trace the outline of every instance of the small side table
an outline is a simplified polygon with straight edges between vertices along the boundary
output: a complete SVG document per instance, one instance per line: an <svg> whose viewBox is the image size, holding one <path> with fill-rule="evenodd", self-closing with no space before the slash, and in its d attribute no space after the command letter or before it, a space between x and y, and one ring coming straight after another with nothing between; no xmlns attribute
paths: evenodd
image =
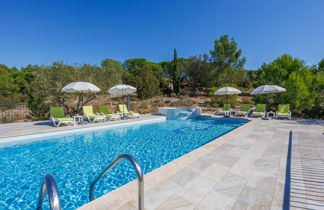
<svg viewBox="0 0 324 210"><path fill-rule="evenodd" d="M236 109L231 109L229 112L229 114L235 116L235 115L237 111Z"/></svg>
<svg viewBox="0 0 324 210"><path fill-rule="evenodd" d="M75 115L77 116L73 116L74 124L75 126L77 121L78 125L82 120L83 118L83 116L79 115Z"/></svg>
<svg viewBox="0 0 324 210"><path fill-rule="evenodd" d="M118 112L115 114L119 114L120 115L120 119L124 120L127 119L128 119L126 114L124 113Z"/></svg>
<svg viewBox="0 0 324 210"><path fill-rule="evenodd" d="M276 116L276 112L272 111L268 111L270 112L267 112L267 118L270 119L274 119Z"/></svg>

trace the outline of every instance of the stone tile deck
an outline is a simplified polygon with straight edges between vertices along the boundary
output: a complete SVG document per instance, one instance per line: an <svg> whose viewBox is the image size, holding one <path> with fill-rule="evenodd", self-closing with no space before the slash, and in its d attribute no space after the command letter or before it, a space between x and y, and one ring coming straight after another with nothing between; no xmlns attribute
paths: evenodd
<svg viewBox="0 0 324 210"><path fill-rule="evenodd" d="M289 209L324 209L324 121L251 120L251 122L175 160L168 164L145 175L145 209L151 209L241 209ZM93 209L137 209L137 182L136 180L83 206L80 210ZM290 131L292 131L292 136L290 139Z"/></svg>
<svg viewBox="0 0 324 210"><path fill-rule="evenodd" d="M133 121L137 121L147 119L151 119L159 117L160 116L148 114L143 114L138 118L132 119L111 121L105 122L100 122L92 123L81 125L77 125L73 126L69 125L61 125L61 126L57 128L52 126L52 125L49 120L45 121L25 122L20 123L16 123L0 124L0 138L16 136L29 134L33 134L47 132L57 131L78 128L83 128L91 126L99 126L111 124L121 123L125 123Z"/></svg>

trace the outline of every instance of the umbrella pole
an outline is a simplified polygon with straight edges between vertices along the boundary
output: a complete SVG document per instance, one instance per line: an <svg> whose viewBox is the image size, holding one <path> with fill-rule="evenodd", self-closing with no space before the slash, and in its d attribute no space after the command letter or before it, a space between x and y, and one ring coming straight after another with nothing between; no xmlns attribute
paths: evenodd
<svg viewBox="0 0 324 210"><path fill-rule="evenodd" d="M125 114L125 110L123 110L123 119L127 118L126 117ZM122 96L123 98L124 93L123 95L123 88L122 90ZM122 100L123 100L124 99L122 99ZM123 109L124 109L124 108L123 107Z"/></svg>
<svg viewBox="0 0 324 210"><path fill-rule="evenodd" d="M81 111L81 109L83 106L83 93L82 91L80 97L81 95L81 106L79 110L79 114L78 112L79 115Z"/></svg>
<svg viewBox="0 0 324 210"><path fill-rule="evenodd" d="M81 98L81 94L80 92L78 99L78 101L77 106L75 111L76 111L78 115L80 111L80 108ZM74 112L74 114L75 114L75 113Z"/></svg>
<svg viewBox="0 0 324 210"><path fill-rule="evenodd" d="M228 105L229 103L229 98L228 94L226 94L226 99ZM228 113L227 117L230 117L230 111L228 111ZM225 115L226 117L226 114Z"/></svg>

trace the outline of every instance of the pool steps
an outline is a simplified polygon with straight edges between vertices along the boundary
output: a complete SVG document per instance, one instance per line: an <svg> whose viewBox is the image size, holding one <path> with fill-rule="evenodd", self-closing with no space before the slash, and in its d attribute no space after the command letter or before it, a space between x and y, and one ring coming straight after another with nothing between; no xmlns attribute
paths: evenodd
<svg viewBox="0 0 324 210"><path fill-rule="evenodd" d="M136 160L132 155L128 154L123 154L118 156L117 156L115 160L94 180L90 186L89 195L89 199L90 201L94 200L94 187L97 182L103 177L122 160L126 159L131 162L131 163L135 170L138 178L138 209L140 210L144 210L144 178L142 170L140 166ZM36 209L41 210L44 197L46 193L47 190L48 192L48 196L50 204L50 209L53 210L61 210L59 195L57 187L55 180L53 176L49 174L47 174L44 178L44 182L41 188L39 196L38 204Z"/></svg>
<svg viewBox="0 0 324 210"><path fill-rule="evenodd" d="M194 119L201 115L201 108L197 107L198 108L159 108L158 113L162 115L165 115L167 120L181 120Z"/></svg>

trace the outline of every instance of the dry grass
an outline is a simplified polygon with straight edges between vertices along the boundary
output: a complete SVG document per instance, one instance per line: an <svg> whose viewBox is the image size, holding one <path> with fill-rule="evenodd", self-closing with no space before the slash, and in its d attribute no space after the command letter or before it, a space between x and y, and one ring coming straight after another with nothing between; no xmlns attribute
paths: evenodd
<svg viewBox="0 0 324 210"><path fill-rule="evenodd" d="M148 113L154 113L158 111L158 107L202 107L204 112L214 112L218 109L210 106L211 101L210 97L200 96L195 97L158 97L150 99L144 100L140 100L134 97L131 98L131 109L136 112L143 113L141 114ZM126 97L119 97L115 98L110 96L99 96L88 104L93 105L108 105L110 112L114 112L118 111L118 104L125 103L127 101ZM249 103L253 104L251 97L247 96L238 96L238 102L237 106L243 103Z"/></svg>

